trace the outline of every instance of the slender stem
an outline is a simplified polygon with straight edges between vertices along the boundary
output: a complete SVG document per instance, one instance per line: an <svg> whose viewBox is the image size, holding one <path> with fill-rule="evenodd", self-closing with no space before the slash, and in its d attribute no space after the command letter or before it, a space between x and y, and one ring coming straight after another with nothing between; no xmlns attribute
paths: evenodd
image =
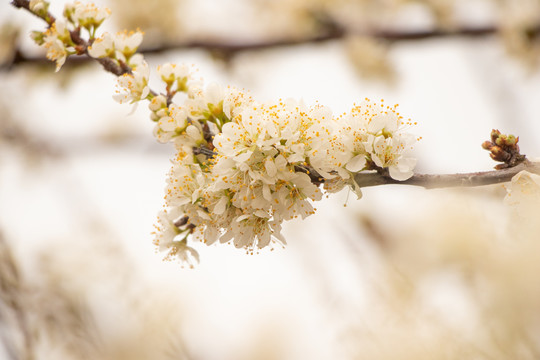
<svg viewBox="0 0 540 360"><path fill-rule="evenodd" d="M394 180L388 176L377 173L359 174L355 175L355 180L360 187L367 187L392 184L420 186L428 189L454 187L474 187L501 183L510 181L519 171L526 170L536 174L540 174L540 162L534 162L526 161L516 166L501 170L468 173L448 174L416 174L404 181Z"/></svg>

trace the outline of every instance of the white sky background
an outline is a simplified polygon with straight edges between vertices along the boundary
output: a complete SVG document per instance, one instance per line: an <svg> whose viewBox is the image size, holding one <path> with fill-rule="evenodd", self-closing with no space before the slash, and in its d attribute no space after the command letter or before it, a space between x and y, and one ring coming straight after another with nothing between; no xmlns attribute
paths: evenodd
<svg viewBox="0 0 540 360"><path fill-rule="evenodd" d="M41 166L28 170L17 153L9 152L0 159L0 225L31 272L42 252L62 254L59 263L66 263L66 281L84 282L88 268L109 268L107 257L98 251L109 242L119 243L127 253L141 288L168 294L183 316L182 330L191 350L205 359L240 359L266 333L266 340L285 346L283 359L345 359L339 343L351 315L340 309L357 309L352 317L369 324L374 298L372 287L377 280L378 251L357 222L358 213L371 213L382 228L405 228L408 222L417 222L436 205L442 193L398 186L365 189L363 200L343 192L315 205L319 212L304 221L286 223L284 233L290 245L250 257L231 246L197 246L202 262L195 270L182 269L175 263L164 263L154 251L150 233L162 200L165 177L173 151L172 146L154 144L146 106L141 103L134 115L127 116L131 108L113 102L114 76L104 73L97 65L75 72L63 88L58 85L63 74L54 75L52 64L48 74L37 77L23 68L0 74L0 90L15 116L31 132L65 150L66 159L47 160ZM230 71L201 51L173 51L146 59L154 67L163 62L194 63L206 81L248 88L255 99L262 101L288 97L301 98L308 104L318 101L340 114L365 97L400 105L401 113L419 123L410 130L424 139L415 146L419 172L445 173L489 170L494 164L479 144L488 139L492 127L520 136L521 150L532 157L540 155L540 129L539 114L540 74L527 72L518 62L507 57L501 44L495 39L470 40L450 39L395 44L389 53L397 72L398 83L392 87L357 77L339 41L241 54L234 59ZM134 317L114 304L119 292L97 282L80 290L98 311L102 326L125 331L125 317ZM231 0L226 2L201 0L192 18L202 17L223 34L239 37L252 22L227 21L227 10L249 15ZM432 305L439 310L452 308L457 326L468 321L469 308L449 278L430 290ZM3 2L0 6L0 21L11 19L29 29L39 29L42 24ZM128 145L99 147L99 142L86 139L123 131L137 136ZM52 10L58 12L64 2L54 2ZM27 42L24 49L35 52L35 47ZM146 294L151 302L156 294Z"/></svg>

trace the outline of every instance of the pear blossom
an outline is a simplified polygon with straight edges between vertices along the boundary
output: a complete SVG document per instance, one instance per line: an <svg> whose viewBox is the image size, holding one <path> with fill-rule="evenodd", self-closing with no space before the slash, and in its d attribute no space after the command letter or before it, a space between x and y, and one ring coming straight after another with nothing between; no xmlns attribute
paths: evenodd
<svg viewBox="0 0 540 360"><path fill-rule="evenodd" d="M416 164L416 159L404 154L411 142L411 138L407 137L391 137L387 138L381 137L375 137L372 146L371 158L376 165L382 168L388 168L391 177L396 180L402 181L410 178L413 174L412 170Z"/></svg>
<svg viewBox="0 0 540 360"><path fill-rule="evenodd" d="M70 39L70 35L65 23L61 20L56 20L52 25L45 33L43 40L43 45L47 50L46 56L48 59L56 62L56 71L58 72L65 62L70 52L70 47L66 44Z"/></svg>
<svg viewBox="0 0 540 360"><path fill-rule="evenodd" d="M308 200L310 199L316 201L321 200L322 196L321 190L311 182L309 176L303 173L297 173L295 178L288 182L280 184L275 197L278 201L279 205L275 207L277 216L285 220L289 220L299 216L303 219L310 215L314 214L314 209Z"/></svg>
<svg viewBox="0 0 540 360"><path fill-rule="evenodd" d="M164 116L159 118L154 129L154 135L160 143L164 143L168 142L181 135L186 133L186 129L188 126L188 121L186 112L182 109L173 105L169 111L169 116Z"/></svg>
<svg viewBox="0 0 540 360"><path fill-rule="evenodd" d="M88 52L91 57L97 58L110 57L114 55L114 38L108 33L104 33L102 36L94 40L94 42L88 48Z"/></svg>
<svg viewBox="0 0 540 360"><path fill-rule="evenodd" d="M156 232L154 232L157 236L153 243L158 247L160 252L168 252L164 260L171 260L177 257L181 262L193 267L194 262L199 262L199 255L197 251L188 245L185 236L181 236L183 232L178 229L174 223L174 215L166 212L167 211L161 211L158 215L158 222L155 226Z"/></svg>
<svg viewBox="0 0 540 360"><path fill-rule="evenodd" d="M155 245L158 246L159 251L163 251L168 250L177 235L178 235L182 232L174 225L174 218L166 211L161 211L157 217L158 220L156 225L154 225L157 232L153 233L158 235L154 242Z"/></svg>
<svg viewBox="0 0 540 360"><path fill-rule="evenodd" d="M159 96L156 96L150 101L149 108L152 112L157 112L163 109L167 108L167 101L166 97L162 95L157 95Z"/></svg>
<svg viewBox="0 0 540 360"><path fill-rule="evenodd" d="M369 169L374 165L380 168L386 168L393 179L402 181L412 177L416 161L410 154L410 150L415 140L413 136L404 132L404 126L409 126L411 122L404 122L395 107L391 107L372 103L367 100L352 109L351 113L343 119L340 131L340 138L349 156L344 169L352 173L359 172L365 168Z"/></svg>
<svg viewBox="0 0 540 360"><path fill-rule="evenodd" d="M150 93L150 90L148 86L149 68L145 61L142 64L132 71L132 73L127 73L117 78L117 86L116 95L114 95L114 99L120 103L134 103L143 99L147 98Z"/></svg>
<svg viewBox="0 0 540 360"><path fill-rule="evenodd" d="M74 4L70 4L66 5L70 10L64 11L71 14L71 19L82 27L87 29L96 28L100 26L103 22L111 13L110 9L106 8L101 8L92 3L83 3L77 0Z"/></svg>
<svg viewBox="0 0 540 360"><path fill-rule="evenodd" d="M142 42L144 33L140 30L127 32L128 31L119 32L114 35L114 45L116 52L116 58L125 62L132 56L133 56Z"/></svg>
<svg viewBox="0 0 540 360"><path fill-rule="evenodd" d="M98 58L108 57L125 63L132 67L136 67L144 62L144 58L139 54L134 54L142 41L142 32L138 31L136 32L120 32L113 35L106 33L95 39L88 49L90 56Z"/></svg>
<svg viewBox="0 0 540 360"><path fill-rule="evenodd" d="M191 118L202 121L208 121L215 124L220 129L224 124L229 122L254 101L246 92L230 87L224 88L217 84L213 83L210 84L204 89L201 84L190 77L188 85L188 98L184 104Z"/></svg>
<svg viewBox="0 0 540 360"><path fill-rule="evenodd" d="M167 85L169 87L176 83L176 91L187 91L188 87L187 84L191 77L191 73L189 67L183 64L179 65L170 63L167 63L157 67L157 71L161 78Z"/></svg>
<svg viewBox="0 0 540 360"><path fill-rule="evenodd" d="M235 247L251 249L255 246L261 249L269 245L273 236L280 238L281 227L279 222L273 221L266 217L260 217L256 215L247 215L247 214L238 217L231 225L231 230Z"/></svg>

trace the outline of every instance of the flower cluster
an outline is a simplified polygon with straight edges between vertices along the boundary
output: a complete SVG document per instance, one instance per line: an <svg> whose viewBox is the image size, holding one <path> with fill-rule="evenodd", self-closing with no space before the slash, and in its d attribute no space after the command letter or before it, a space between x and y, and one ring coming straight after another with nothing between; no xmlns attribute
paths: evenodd
<svg viewBox="0 0 540 360"><path fill-rule="evenodd" d="M360 172L375 171L397 180L405 180L412 176L416 161L410 154L411 145L417 140L405 130L413 124L398 113L396 105L392 107L366 99L345 114L334 116L329 108L318 104L311 106L291 99L265 103L256 102L246 91L212 84L205 87L201 79L195 79L194 72L186 65L166 64L158 67L157 71L165 90L159 94L149 88L149 67L137 50L142 40L141 31L112 35L105 33L96 38L95 31L109 14L108 10L77 2L65 6L64 19L54 21L45 33L34 33L34 39L48 48L48 57L56 61L58 69L71 53L86 54L97 59L110 71L119 76L115 99L121 103L135 103L148 99L156 138L160 143L173 143L177 151L167 181L164 210L158 216L154 242L161 250L168 251L166 259L176 257L189 264L199 260L197 252L188 245L188 241L196 240L209 244L230 242L250 253L273 244L286 244L281 232L282 221L309 216L315 212L312 202L322 199L323 191L336 192L348 186L360 197L361 193L355 178ZM35 11L46 12L48 6L44 1L33 4ZM89 40L81 40L80 29L87 29ZM174 102L182 97L180 105Z"/></svg>
<svg viewBox="0 0 540 360"><path fill-rule="evenodd" d="M150 92L150 88L148 87L149 69L148 65L142 57L137 57L138 62L131 62L131 72L122 74L118 79L116 94L114 95L114 99L120 103L132 103L149 98Z"/></svg>
<svg viewBox="0 0 540 360"><path fill-rule="evenodd" d="M66 3L64 10L64 15L66 19L73 24L80 26L86 29L90 32L95 31L112 12L107 8L100 8L92 3L81 3L79 0L74 3Z"/></svg>
<svg viewBox="0 0 540 360"><path fill-rule="evenodd" d="M334 116L330 109L321 105L307 106L302 102L289 99L268 103L255 102L248 93L231 87L223 88L215 84L203 87L183 65L165 64L158 71L167 89L167 94L154 96L150 102L151 118L156 123L154 133L159 142L172 142L178 152L168 177L165 199L165 210L159 214L155 243L161 250L169 249L168 259L178 256L184 259L196 259L194 250L186 245L189 237L209 244L230 242L250 253L275 243L286 244L281 232L282 221L307 217L316 211L310 202L322 199L323 191L335 192L348 185L360 196L360 191L355 182L355 175L363 171L379 171L397 180L405 180L412 176L416 160L410 156L410 148L417 139L403 130L413 124L397 113L397 108L374 103L367 99L346 114ZM172 97L178 92L185 93L182 105L172 104Z"/></svg>
<svg viewBox="0 0 540 360"><path fill-rule="evenodd" d="M110 14L110 10L106 8L100 8L92 4L85 4L78 1L71 3L65 5L62 19L55 19L48 15L49 2L42 0L32 0L29 4L30 11L50 22L49 28L45 31L32 31L32 39L39 45L45 47L47 51L47 58L56 62L56 72L60 69L65 62L68 56L76 54L81 54L86 51L85 44L82 40L81 35L81 29L85 29L88 33L89 41L94 41L96 30Z"/></svg>
<svg viewBox="0 0 540 360"><path fill-rule="evenodd" d="M119 32L113 35L105 32L101 37L95 39L92 44L88 49L89 55L95 58L102 58L107 57L115 60L119 63L124 63L131 67L135 67L140 63L141 57L140 56L134 56L143 39L143 33L139 30L132 32Z"/></svg>

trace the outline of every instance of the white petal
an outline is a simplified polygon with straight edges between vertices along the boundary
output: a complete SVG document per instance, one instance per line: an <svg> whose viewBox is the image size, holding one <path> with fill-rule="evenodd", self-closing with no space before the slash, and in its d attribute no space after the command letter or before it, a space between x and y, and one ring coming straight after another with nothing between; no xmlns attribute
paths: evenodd
<svg viewBox="0 0 540 360"><path fill-rule="evenodd" d="M408 179L413 175L413 171L412 170L402 171L396 166L390 166L389 169L389 173L392 178L399 181L403 181Z"/></svg>
<svg viewBox="0 0 540 360"><path fill-rule="evenodd" d="M260 209L254 212L255 217L256 216L262 218L269 218L269 216L268 212L265 211L261 209Z"/></svg>
<svg viewBox="0 0 540 360"><path fill-rule="evenodd" d="M240 222L250 217L250 215L245 214L247 215L242 215L238 217L237 216L236 222Z"/></svg>
<svg viewBox="0 0 540 360"><path fill-rule="evenodd" d="M176 124L174 120L170 117L162 117L158 122L159 127L165 131L167 132L171 132L175 130L176 128Z"/></svg>
<svg viewBox="0 0 540 360"><path fill-rule="evenodd" d="M186 130L186 132L190 138L191 138L196 141L200 140L202 137L200 132L198 128L193 125L189 125Z"/></svg>
<svg viewBox="0 0 540 360"><path fill-rule="evenodd" d="M210 83L207 87L205 95L206 97L206 102L209 103L213 104L217 104L223 99L222 90L219 84L215 83Z"/></svg>
<svg viewBox="0 0 540 360"><path fill-rule="evenodd" d="M237 162L242 163L248 160L250 160L249 159L253 153L252 151L248 150L234 157L234 158Z"/></svg>
<svg viewBox="0 0 540 360"><path fill-rule="evenodd" d="M207 226L204 232L204 238L206 241L206 245L210 245L214 243L218 238L219 236L219 232L215 227L211 226Z"/></svg>
<svg viewBox="0 0 540 360"><path fill-rule="evenodd" d="M272 158L267 158L265 162L265 165L267 173L270 177L274 177L277 173L277 168Z"/></svg>
<svg viewBox="0 0 540 360"><path fill-rule="evenodd" d="M272 201L272 194L270 192L270 187L268 185L264 184L262 190L263 196L266 200L271 201Z"/></svg>
<svg viewBox="0 0 540 360"><path fill-rule="evenodd" d="M384 167L384 165L383 161L379 158L380 157L374 154L373 153L371 157L372 159L372 160L376 165L380 167Z"/></svg>
<svg viewBox="0 0 540 360"><path fill-rule="evenodd" d="M234 234L232 230L230 228L228 231L219 238L220 242L221 243L225 243L231 240L234 236Z"/></svg>
<svg viewBox="0 0 540 360"><path fill-rule="evenodd" d="M365 167L366 163L365 155L361 154L357 155L350 160L346 165L346 169L352 172L358 172L362 170Z"/></svg>
<svg viewBox="0 0 540 360"><path fill-rule="evenodd" d="M270 243L271 237L269 229L265 229L265 231L261 234L258 235L258 241L257 246L261 249L265 247Z"/></svg>
<svg viewBox="0 0 540 360"><path fill-rule="evenodd" d="M214 213L218 215L220 215L224 213L226 209L226 207L229 201L229 199L227 196L223 196L214 207Z"/></svg>

